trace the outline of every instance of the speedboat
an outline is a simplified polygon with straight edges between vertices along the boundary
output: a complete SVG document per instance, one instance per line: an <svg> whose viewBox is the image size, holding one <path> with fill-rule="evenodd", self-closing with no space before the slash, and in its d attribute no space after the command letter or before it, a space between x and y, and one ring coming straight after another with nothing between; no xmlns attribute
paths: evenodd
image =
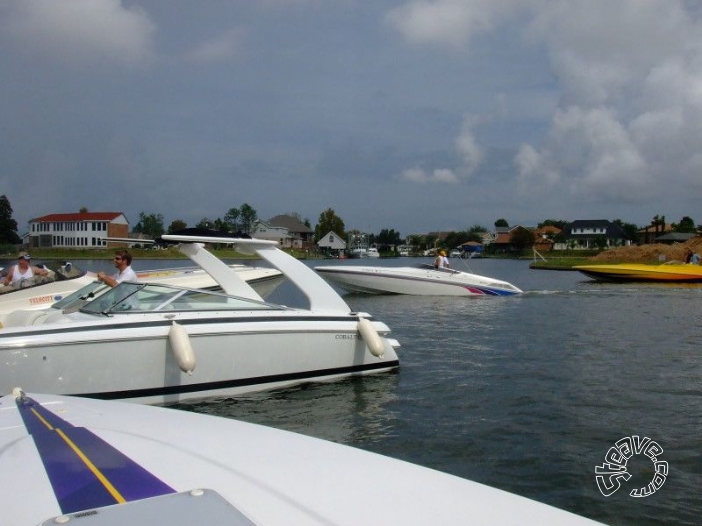
<svg viewBox="0 0 702 526"><path fill-rule="evenodd" d="M432 265L423 264L416 267L319 266L314 269L330 282L349 292L379 294L435 295L452 296L465 296L488 295L498 296L518 294L523 291L507 282L471 273L443 268L436 268Z"/></svg>
<svg viewBox="0 0 702 526"><path fill-rule="evenodd" d="M388 337L391 329L366 313L353 312L337 292L309 267L276 247L273 241L248 239L171 235L163 237L180 243L179 249L216 281L223 292L181 287L160 283L123 283L100 294L89 294L61 310L11 312L0 334L0 389L15 385L27 386L28 390L148 403L169 403L196 398L234 395L314 381L332 380L353 375L386 372L398 368L397 341ZM235 244L239 252L259 255L282 273L305 296L309 307L292 308L267 302L236 272L204 248L203 243Z"/></svg>
<svg viewBox="0 0 702 526"><path fill-rule="evenodd" d="M367 250L366 257L371 258L379 258L380 256L378 249L375 247L369 247Z"/></svg>
<svg viewBox="0 0 702 526"><path fill-rule="evenodd" d="M51 262L42 266L48 271L48 276L35 276L16 286L0 286L0 328L9 313L19 310L38 310L47 308L84 287L98 282L96 273L84 270L70 262ZM201 269L193 267L181 268L146 270L137 272L138 281L144 281L173 284L193 288L217 288L217 283L208 274ZM243 278L264 296L270 293L282 280L282 274L279 270L263 267L254 267L241 264L229 265L234 270L240 273Z"/></svg>
<svg viewBox="0 0 702 526"><path fill-rule="evenodd" d="M576 526L597 525L592 520L510 493L424 467L344 445L237 420L162 407L138 406L119 402L27 393L15 388L13 395L0 397L0 469L13 488L31 488L31 496L23 497L8 487L0 496L3 525L73 524L89 526L124 524L146 526L179 525L379 525L475 524L490 526L510 524Z"/></svg>
<svg viewBox="0 0 702 526"><path fill-rule="evenodd" d="M619 282L626 281L640 281L676 283L702 283L702 266L693 264L673 263L653 265L630 263L614 264L582 265L574 266L573 268L590 277L598 280L615 281Z"/></svg>

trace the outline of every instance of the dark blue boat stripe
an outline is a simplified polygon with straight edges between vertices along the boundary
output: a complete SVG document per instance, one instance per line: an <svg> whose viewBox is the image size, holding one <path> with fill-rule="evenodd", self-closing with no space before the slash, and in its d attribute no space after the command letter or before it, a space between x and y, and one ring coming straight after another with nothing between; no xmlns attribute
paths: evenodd
<svg viewBox="0 0 702 526"><path fill-rule="evenodd" d="M17 405L28 432L33 437L61 510L65 514L123 502L142 499L175 492L176 491L89 430L81 427L75 427L30 398L19 398Z"/></svg>
<svg viewBox="0 0 702 526"><path fill-rule="evenodd" d="M148 397L183 394L257 385L264 385L283 381L306 380L312 381L326 376L342 374L359 374L366 371L399 368L399 360L391 360L377 363L320 370L247 378L235 380L230 380L182 385L177 385L155 388L136 389L132 390L94 393L81 393L73 395L84 397L108 400L113 400Z"/></svg>

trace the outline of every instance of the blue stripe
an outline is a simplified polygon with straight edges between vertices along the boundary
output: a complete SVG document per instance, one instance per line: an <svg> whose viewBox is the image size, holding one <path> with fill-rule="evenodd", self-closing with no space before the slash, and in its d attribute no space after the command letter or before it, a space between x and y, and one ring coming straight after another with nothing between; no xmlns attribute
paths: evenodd
<svg viewBox="0 0 702 526"><path fill-rule="evenodd" d="M71 513L118 503L116 499L57 431L61 431L105 477L126 501L137 500L176 492L172 488L140 466L125 455L87 429L73 426L30 398L17 399L17 405L28 432L33 438L63 514Z"/></svg>

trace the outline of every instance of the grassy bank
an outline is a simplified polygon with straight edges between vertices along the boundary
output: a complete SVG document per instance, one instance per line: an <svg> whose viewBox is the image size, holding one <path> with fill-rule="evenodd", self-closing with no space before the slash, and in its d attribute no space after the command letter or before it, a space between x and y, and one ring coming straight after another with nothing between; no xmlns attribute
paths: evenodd
<svg viewBox="0 0 702 526"><path fill-rule="evenodd" d="M545 270L572 270L572 266L587 264L590 262L589 258L600 253L597 251L564 251L560 252L549 252L544 254L545 261L540 259L536 260L530 264L530 269Z"/></svg>

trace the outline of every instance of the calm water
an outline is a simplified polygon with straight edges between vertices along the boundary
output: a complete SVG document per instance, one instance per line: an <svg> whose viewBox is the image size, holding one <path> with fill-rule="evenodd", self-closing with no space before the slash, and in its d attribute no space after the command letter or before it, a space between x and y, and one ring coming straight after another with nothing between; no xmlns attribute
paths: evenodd
<svg viewBox="0 0 702 526"><path fill-rule="evenodd" d="M611 525L702 524L702 410L702 286L624 285L596 283L578 273L528 270L528 261L470 260L470 271L509 281L527 292L519 297L466 298L345 295L353 310L369 312L389 325L402 345L398 373L330 384L309 385L295 389L240 398L188 404L186 409L245 420L327 439L420 464L516 493ZM640 454L629 461L629 472L634 476L609 498L600 494L595 481L595 468L618 439L634 435L652 438L665 450L660 459L668 462L670 472L661 490L646 498L629 497L630 490L645 486L653 477L653 464ZM294 303L292 291L283 284L270 299L289 304ZM420 261L406 258L362 263L386 266L412 264ZM135 262L135 269L180 265L184 262L148 262ZM109 269L109 262L81 262L94 269ZM451 260L455 268L464 269L461 261Z"/></svg>

